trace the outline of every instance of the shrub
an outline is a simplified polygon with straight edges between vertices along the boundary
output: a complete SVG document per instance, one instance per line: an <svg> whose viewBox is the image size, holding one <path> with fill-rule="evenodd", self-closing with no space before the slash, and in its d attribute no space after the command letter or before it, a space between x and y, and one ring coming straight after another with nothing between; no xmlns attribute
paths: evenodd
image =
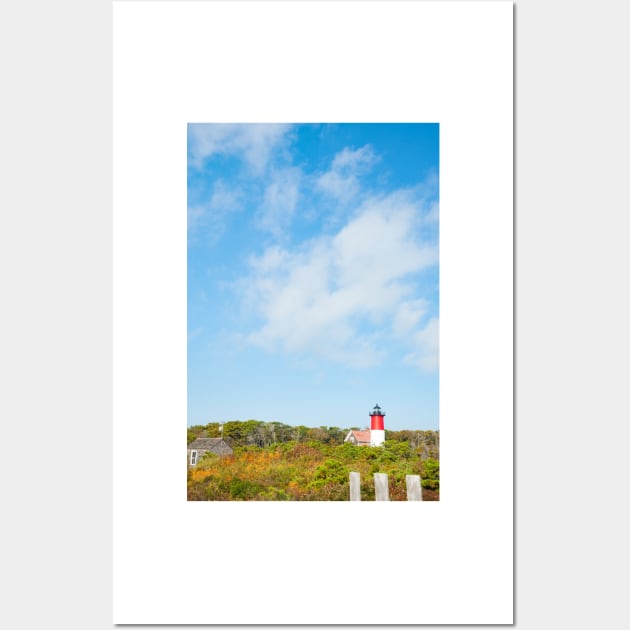
<svg viewBox="0 0 630 630"><path fill-rule="evenodd" d="M428 457L423 463L421 476L422 482L422 487L428 489L435 490L439 490L439 461Z"/></svg>
<svg viewBox="0 0 630 630"><path fill-rule="evenodd" d="M245 479L236 478L231 481L229 488L230 494L233 499L240 500L247 500L255 498L258 493L265 489L264 487L258 484Z"/></svg>

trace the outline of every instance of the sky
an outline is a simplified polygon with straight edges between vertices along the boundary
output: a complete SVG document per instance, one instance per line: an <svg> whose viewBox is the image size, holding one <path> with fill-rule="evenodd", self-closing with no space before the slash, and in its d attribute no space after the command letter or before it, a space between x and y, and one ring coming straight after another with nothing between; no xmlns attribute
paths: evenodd
<svg viewBox="0 0 630 630"><path fill-rule="evenodd" d="M439 124L188 124L188 305L188 425L251 419L306 426L369 427L369 413L377 402L385 412L385 429L435 430L439 428L438 328L439 324Z"/></svg>

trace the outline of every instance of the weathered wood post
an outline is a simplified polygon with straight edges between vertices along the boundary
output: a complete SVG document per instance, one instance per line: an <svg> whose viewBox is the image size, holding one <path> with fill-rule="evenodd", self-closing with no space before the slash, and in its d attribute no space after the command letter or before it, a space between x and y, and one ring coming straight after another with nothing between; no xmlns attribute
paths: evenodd
<svg viewBox="0 0 630 630"><path fill-rule="evenodd" d="M374 473L375 493L375 497L376 501L389 501L388 482L388 478L387 474L383 473Z"/></svg>
<svg viewBox="0 0 630 630"><path fill-rule="evenodd" d="M360 484L360 473L356 472L350 472L350 501L361 501Z"/></svg>
<svg viewBox="0 0 630 630"><path fill-rule="evenodd" d="M421 480L419 475L406 475L407 501L421 501L424 499L422 497Z"/></svg>

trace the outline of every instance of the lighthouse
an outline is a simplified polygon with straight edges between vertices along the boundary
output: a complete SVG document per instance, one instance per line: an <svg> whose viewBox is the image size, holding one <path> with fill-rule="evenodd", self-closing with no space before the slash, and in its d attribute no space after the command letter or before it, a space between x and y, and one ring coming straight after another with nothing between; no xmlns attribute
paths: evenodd
<svg viewBox="0 0 630 630"><path fill-rule="evenodd" d="M384 420L385 413L381 409L377 403L374 408L370 413L371 421L370 444L372 446L379 446L385 441Z"/></svg>

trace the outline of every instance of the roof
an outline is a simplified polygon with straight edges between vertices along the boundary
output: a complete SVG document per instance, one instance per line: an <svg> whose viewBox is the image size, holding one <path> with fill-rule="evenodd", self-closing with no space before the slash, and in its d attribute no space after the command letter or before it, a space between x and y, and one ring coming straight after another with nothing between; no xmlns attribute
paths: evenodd
<svg viewBox="0 0 630 630"><path fill-rule="evenodd" d="M371 430L365 430L361 431L359 430L351 430L346 439L352 434L359 443L371 443Z"/></svg>
<svg viewBox="0 0 630 630"><path fill-rule="evenodd" d="M198 438L188 445L187 449L206 450L211 450L211 451L224 449L226 447L231 449L227 443L221 438Z"/></svg>

